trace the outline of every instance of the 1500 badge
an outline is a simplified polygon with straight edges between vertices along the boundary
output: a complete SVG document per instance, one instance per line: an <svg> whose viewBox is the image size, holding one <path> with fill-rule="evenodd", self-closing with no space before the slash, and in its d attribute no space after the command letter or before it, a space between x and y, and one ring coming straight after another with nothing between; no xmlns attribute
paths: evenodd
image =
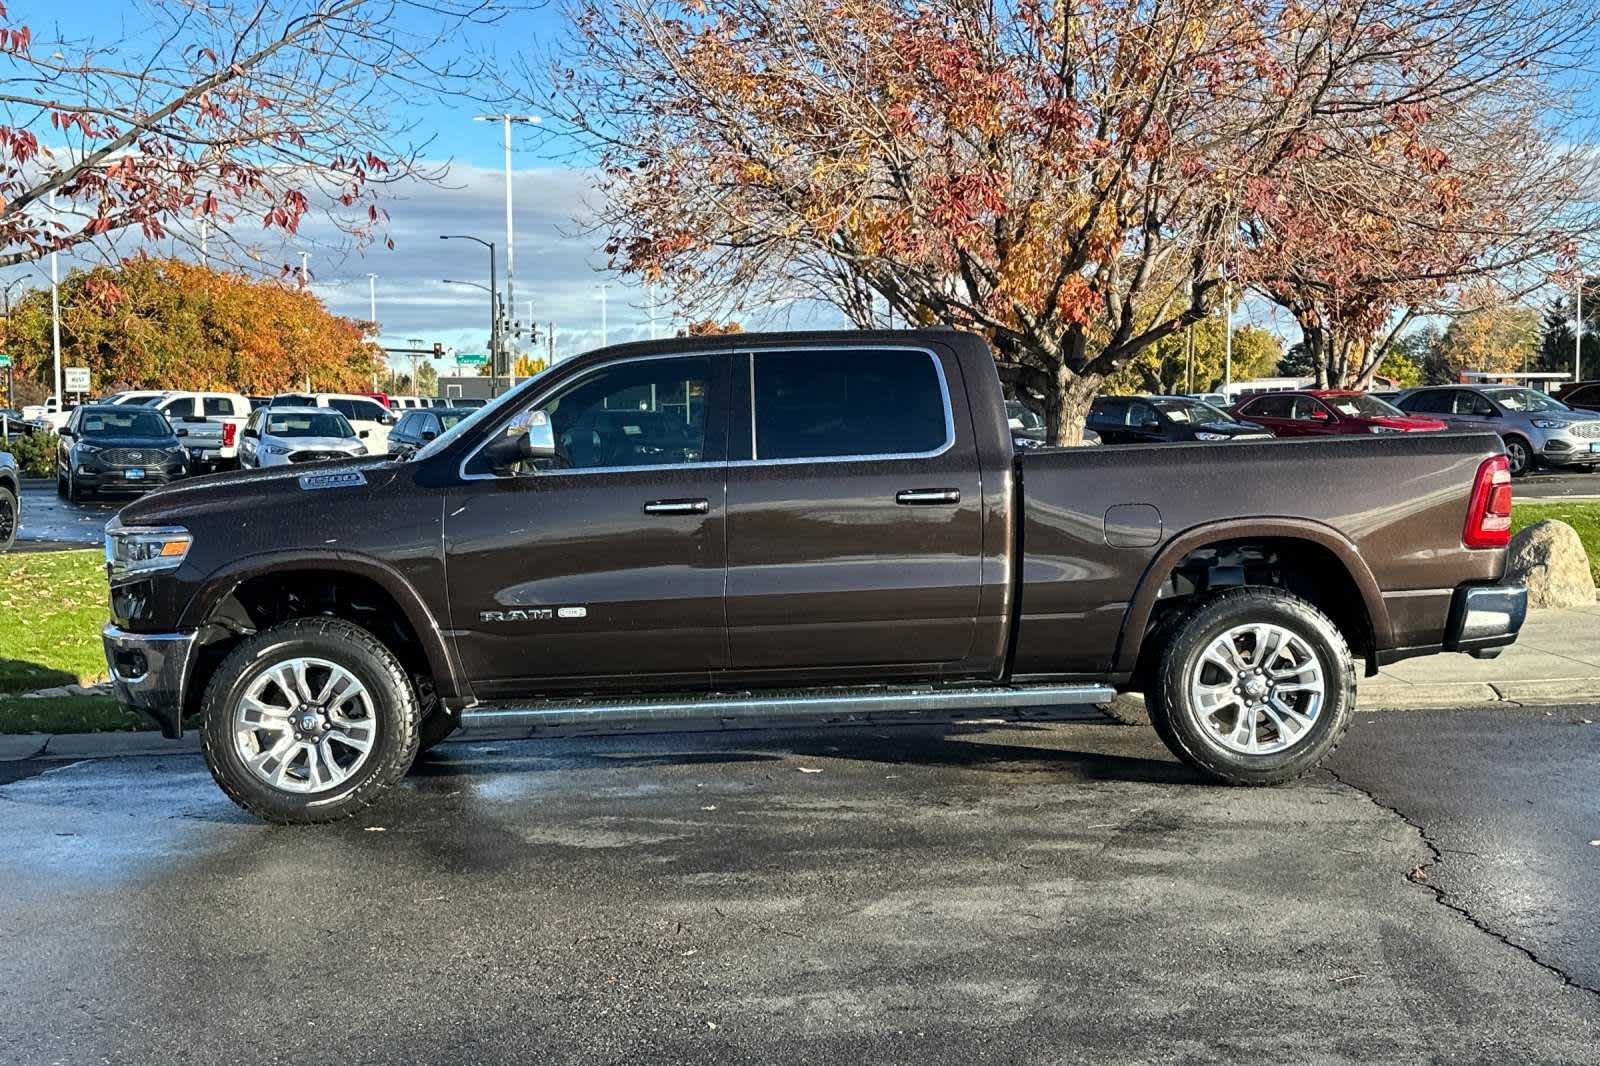
<svg viewBox="0 0 1600 1066"><path fill-rule="evenodd" d="M567 619L581 619L587 617L587 608L580 606L574 607L514 609L499 611L481 611L479 617L482 622L513 622L550 620L554 618Z"/></svg>

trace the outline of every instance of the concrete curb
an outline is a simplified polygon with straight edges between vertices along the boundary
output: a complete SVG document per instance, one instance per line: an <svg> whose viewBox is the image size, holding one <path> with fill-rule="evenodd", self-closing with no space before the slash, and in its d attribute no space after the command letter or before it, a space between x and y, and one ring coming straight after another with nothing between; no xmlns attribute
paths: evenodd
<svg viewBox="0 0 1600 1066"><path fill-rule="evenodd" d="M1600 703L1600 677L1514 681L1406 684L1382 683L1358 694L1358 712L1492 706L1496 705ZM116 732L53 735L37 734L0 735L0 762L36 759L59 760L194 754L200 752L199 733L190 729L181 740L169 741L154 732ZM584 736L581 730L536 732L486 729L453 735L445 744L481 744L499 741ZM1103 710L1109 718L1126 723L1148 722L1142 696L1131 694L1120 696ZM1017 715L996 722L1083 721L1079 718ZM787 720L768 723L773 729L816 723ZM609 726L604 735L626 732ZM862 724L904 724L900 719L894 721ZM684 731L699 731L686 722Z"/></svg>

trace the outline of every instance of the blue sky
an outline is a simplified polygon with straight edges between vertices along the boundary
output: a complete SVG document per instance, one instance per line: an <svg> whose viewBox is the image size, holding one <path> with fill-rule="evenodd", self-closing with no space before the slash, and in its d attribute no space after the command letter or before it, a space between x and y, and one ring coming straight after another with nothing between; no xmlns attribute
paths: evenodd
<svg viewBox="0 0 1600 1066"><path fill-rule="evenodd" d="M376 245L359 251L339 251L335 233L311 220L299 240L283 245L283 261L294 262L301 247L311 247L312 288L338 313L368 317L368 273L376 274L377 310L385 345L400 346L411 337L482 352L487 338L487 296L471 287L445 284L443 278L487 283L486 252L467 241L439 241L440 233L471 233L495 242L504 247L503 157L500 124L472 121L480 107L467 100L419 99L405 115L433 138L427 155L450 164L450 175L441 187L417 185L387 201L395 250ZM518 133L513 154L517 290L515 318L555 324L558 356L596 346L602 341L601 283L607 284L607 338L612 342L649 336L646 294L632 282L605 272L598 236L581 231L584 202L594 196L593 182L558 143ZM543 53L560 36L565 19L558 5L510 14L495 26L471 28L460 36L460 50L496 55L502 70ZM136 40L149 29L127 21L140 8L111 0L78 0L65 36L77 41L114 42ZM11 0L11 21L32 24L36 38L54 36L49 23L60 9L47 0ZM831 310L781 311L768 320L746 315L746 326L829 326L842 322ZM1238 314L1238 323L1253 322L1292 339L1298 333L1280 310L1259 301L1248 301ZM48 282L44 263L0 275L0 285L26 273L28 286ZM675 327L665 308L658 318L664 336ZM118 251L131 252L141 242L124 238ZM156 252L168 250L159 243L145 246Z"/></svg>

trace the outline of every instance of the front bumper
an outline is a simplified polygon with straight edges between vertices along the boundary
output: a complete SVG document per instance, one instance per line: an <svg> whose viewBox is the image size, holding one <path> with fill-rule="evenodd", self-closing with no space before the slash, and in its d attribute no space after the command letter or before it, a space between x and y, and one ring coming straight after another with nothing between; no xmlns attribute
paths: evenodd
<svg viewBox="0 0 1600 1066"><path fill-rule="evenodd" d="M198 634L194 632L153 634L128 632L108 623L101 632L115 697L120 705L153 721L165 738L176 739L182 735L182 717L188 677Z"/></svg>
<svg viewBox="0 0 1600 1066"><path fill-rule="evenodd" d="M1527 608L1527 589L1518 585L1487 585L1458 588L1454 596L1445 637L1445 650L1468 653L1478 658L1494 658L1506 646L1514 643L1525 619Z"/></svg>
<svg viewBox="0 0 1600 1066"><path fill-rule="evenodd" d="M100 467L96 468L79 465L73 478L78 487L92 491L143 492L166 486L184 477L187 472L186 466L177 466L140 468L142 473L133 477L129 477L129 468Z"/></svg>
<svg viewBox="0 0 1600 1066"><path fill-rule="evenodd" d="M1572 466L1600 464L1600 451L1595 450L1600 440L1559 434L1550 436L1543 444L1539 452L1541 460L1550 465Z"/></svg>

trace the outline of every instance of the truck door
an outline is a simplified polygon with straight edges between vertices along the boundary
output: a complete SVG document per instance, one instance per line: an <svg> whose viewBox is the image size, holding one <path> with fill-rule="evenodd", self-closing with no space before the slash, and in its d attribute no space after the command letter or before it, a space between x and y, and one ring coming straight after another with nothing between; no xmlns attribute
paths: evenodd
<svg viewBox="0 0 1600 1066"><path fill-rule="evenodd" d="M725 569L724 502L726 415L723 400L729 354L695 354L623 360L590 368L533 403L548 416L556 439L557 458L524 470L494 472L477 452L462 463L461 484L449 493L445 513L448 594L458 653L478 695L495 699L583 686L616 675L639 687L705 687L711 671L728 664L722 595Z"/></svg>
<svg viewBox="0 0 1600 1066"><path fill-rule="evenodd" d="M946 349L903 346L860 346L756 351L735 365L729 446L727 614L732 666L742 677L773 678L789 674L808 681L925 675L929 664L958 663L970 654L975 635L983 550L982 506L977 451L959 363Z"/></svg>

